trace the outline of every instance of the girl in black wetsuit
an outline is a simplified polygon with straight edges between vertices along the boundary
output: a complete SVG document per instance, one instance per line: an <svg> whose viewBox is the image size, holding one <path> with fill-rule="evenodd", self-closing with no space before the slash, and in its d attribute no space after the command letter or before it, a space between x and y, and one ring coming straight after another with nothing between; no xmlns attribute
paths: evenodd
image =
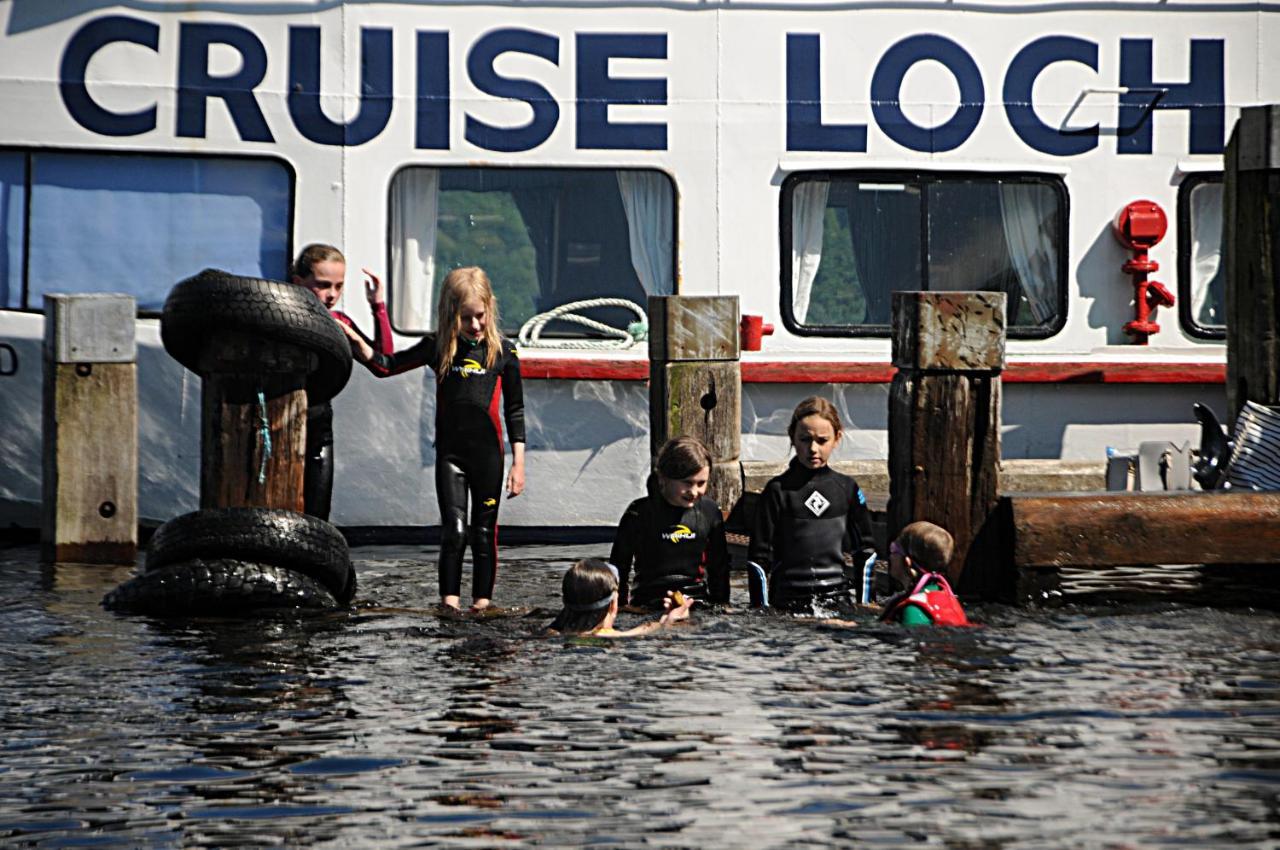
<svg viewBox="0 0 1280 850"><path fill-rule="evenodd" d="M620 521L609 561L619 570L618 591L621 604L660 607L669 591L680 591L689 596L717 603L729 602L729 560L722 513L715 501L705 496L710 472L710 451L694 437L684 436L668 441L659 453L656 476L651 478L648 495L631 503ZM633 563L635 567L634 588L629 580Z"/></svg>
<svg viewBox="0 0 1280 850"><path fill-rule="evenodd" d="M797 455L785 472L769 481L762 492L747 556L753 568L769 575L767 601L771 606L796 611L812 611L815 602L844 607L851 605L850 590L860 590L860 570L851 577L846 577L844 554L863 551L854 561L861 564L873 546L872 529L864 495L854 479L830 469L829 460L842 436L841 420L833 404L820 396L803 400L795 410L787 431Z"/></svg>
<svg viewBox="0 0 1280 850"><path fill-rule="evenodd" d="M478 611L490 606L497 570L497 517L503 482L504 458L501 423L504 418L514 459L505 481L507 493L513 498L523 491L525 438L523 398L519 363L514 345L500 335L497 301L486 273L479 266L454 269L443 279L437 311L437 329L408 349L387 356L376 352L348 328L355 356L378 377L386 377L427 365L436 372L436 489L443 523L438 583L443 606L456 609L460 603L461 564L468 541L472 552L472 609ZM499 418L499 398L504 414Z"/></svg>
<svg viewBox="0 0 1280 850"><path fill-rule="evenodd" d="M362 270L366 277L366 294L375 323L375 335L372 342L361 333L350 316L336 308L344 289L346 264L343 254L335 246L314 242L302 249L290 270L291 281L312 291L342 326L357 334L376 351L386 354L393 352L393 342L387 311L383 301L381 280L366 268ZM304 512L328 521L330 512L334 467L332 402L326 401L308 407L306 434L304 476Z"/></svg>

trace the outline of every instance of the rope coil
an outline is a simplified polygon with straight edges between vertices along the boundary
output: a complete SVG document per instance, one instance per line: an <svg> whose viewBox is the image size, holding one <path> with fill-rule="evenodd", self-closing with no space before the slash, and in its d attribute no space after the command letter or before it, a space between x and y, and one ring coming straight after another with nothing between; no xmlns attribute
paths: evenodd
<svg viewBox="0 0 1280 850"><path fill-rule="evenodd" d="M643 308L629 300L618 298L598 298L564 304L544 313L538 314L526 321L519 331L518 342L521 347L597 350L626 350L647 339L648 333L647 316ZM575 323L606 335L609 339L585 340L581 339L543 340L540 335L544 327L549 323L557 320ZM597 307L619 307L633 311L638 317L638 321L630 323L624 330L573 313L573 311L589 309Z"/></svg>

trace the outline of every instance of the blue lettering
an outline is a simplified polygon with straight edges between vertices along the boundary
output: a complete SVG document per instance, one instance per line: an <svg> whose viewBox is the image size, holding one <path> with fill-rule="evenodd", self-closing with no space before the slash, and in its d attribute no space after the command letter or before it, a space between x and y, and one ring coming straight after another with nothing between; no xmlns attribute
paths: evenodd
<svg viewBox="0 0 1280 850"><path fill-rule="evenodd" d="M74 33L68 43L60 64L59 87L63 102L73 119L88 130L106 136L129 136L141 134L156 129L156 111L155 105L130 113L112 112L98 105L89 94L85 82L86 69L91 59L102 47L115 42L127 42L143 46L158 52L160 28L155 24L123 16L110 16L91 21Z"/></svg>
<svg viewBox="0 0 1280 850"><path fill-rule="evenodd" d="M577 34L576 45L576 84L577 88L576 141L578 149L667 150L667 127L665 123L641 123L611 124L608 119L608 107L614 104L667 104L667 83L665 78L616 79L609 76L609 60L614 57L664 60L667 56L667 34L593 34Z"/></svg>
<svg viewBox="0 0 1280 850"><path fill-rule="evenodd" d="M415 125L415 147L419 149L448 150L450 146L450 94L449 33L445 31L418 31L417 36L417 77Z"/></svg>
<svg viewBox="0 0 1280 850"><path fill-rule="evenodd" d="M823 125L821 111L820 59L820 36L815 34L798 34L788 33L786 37L786 146L788 151L821 151L866 152L866 128L865 124Z"/></svg>
<svg viewBox="0 0 1280 850"><path fill-rule="evenodd" d="M265 76L267 65L266 49L252 32L239 26L219 24L183 23L180 27L176 136L200 138L206 136L206 100L211 97L223 99L242 140L254 142L274 142L253 91ZM228 45L239 52L242 58L242 67L234 74L223 77L212 76L208 70L209 47L215 43Z"/></svg>
<svg viewBox="0 0 1280 850"><path fill-rule="evenodd" d="M882 56L873 74L871 85L872 110L878 125L893 141L912 150L935 153L953 150L965 142L975 129L981 117L985 99L985 91L979 70L973 58L957 43L939 35L918 35L898 41ZM911 122L902 111L900 100L901 84L909 69L919 61L934 60L945 66L955 78L960 90L960 104L955 114L947 121L935 127L922 127Z"/></svg>
<svg viewBox="0 0 1280 850"><path fill-rule="evenodd" d="M388 29L361 28L361 71L360 106L355 118L345 124L332 121L323 112L320 101L321 79L320 28L296 26L289 29L289 80L288 107L295 126L304 137L319 144L332 145L359 145L374 139L386 126L392 112L392 32Z"/></svg>
<svg viewBox="0 0 1280 850"><path fill-rule="evenodd" d="M484 149L501 152L515 152L533 149L547 140L554 130L559 118L559 106L546 88L532 81L502 77L494 70L494 62L499 55L509 52L527 53L558 65L559 41L554 35L513 28L492 31L479 38L468 55L467 66L471 82L480 90L495 97L521 100L531 107L533 115L528 124L512 128L495 127L466 114L464 136L468 142Z"/></svg>
<svg viewBox="0 0 1280 850"><path fill-rule="evenodd" d="M1190 81L1184 84L1153 82L1152 40L1148 39L1121 39L1120 85L1134 89L1164 88L1168 93L1155 105L1156 110L1185 109L1190 111L1189 151L1193 153L1218 154L1224 150L1225 122L1224 44L1222 40L1191 40ZM1149 154L1152 150L1153 120L1143 120L1143 114L1155 96L1151 92L1132 91L1120 96L1118 127L1125 128L1138 124L1134 131L1118 138L1118 153L1123 154Z"/></svg>
<svg viewBox="0 0 1280 850"><path fill-rule="evenodd" d="M1033 149L1056 156L1067 156L1083 153L1098 147L1098 125L1067 134L1042 122L1035 112L1032 100L1033 89L1037 78L1045 68L1054 63L1069 61L1081 63L1096 71L1098 59L1098 45L1083 39L1065 36L1052 36L1035 40L1021 49L1011 62L1004 81L1003 96L1005 110L1011 126L1017 135Z"/></svg>

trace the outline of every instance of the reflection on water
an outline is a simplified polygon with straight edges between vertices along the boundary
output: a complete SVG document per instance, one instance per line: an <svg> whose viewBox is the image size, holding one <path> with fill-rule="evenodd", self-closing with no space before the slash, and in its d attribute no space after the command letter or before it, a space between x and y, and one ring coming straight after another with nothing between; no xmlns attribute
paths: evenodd
<svg viewBox="0 0 1280 850"><path fill-rule="evenodd" d="M875 625L850 629L744 610L702 617L690 628L651 639L612 643L542 638L565 565L601 546L510 550L499 583L498 602L524 606L499 617L459 620L433 616L434 552L385 547L356 549L361 591L357 610L302 619L167 622L109 615L97 603L127 572L93 568L40 569L30 548L0 551L0 718L0 843L7 847L608 846L1273 847L1280 833L1280 617L1270 612L1177 605L978 609L984 628L965 631L910 631Z"/></svg>

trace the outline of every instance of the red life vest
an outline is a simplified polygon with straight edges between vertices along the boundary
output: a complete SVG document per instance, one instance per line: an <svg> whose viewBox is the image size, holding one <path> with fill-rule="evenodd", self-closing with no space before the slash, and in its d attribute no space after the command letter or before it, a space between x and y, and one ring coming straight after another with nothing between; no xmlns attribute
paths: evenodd
<svg viewBox="0 0 1280 850"><path fill-rule="evenodd" d="M893 608L886 619L896 619L897 615L908 605L913 605L925 613L933 625L948 626L966 626L970 624L961 605L944 576L937 573L925 573L920 578L911 593L900 600ZM925 587L930 584L936 584L940 586L939 590L926 591Z"/></svg>

